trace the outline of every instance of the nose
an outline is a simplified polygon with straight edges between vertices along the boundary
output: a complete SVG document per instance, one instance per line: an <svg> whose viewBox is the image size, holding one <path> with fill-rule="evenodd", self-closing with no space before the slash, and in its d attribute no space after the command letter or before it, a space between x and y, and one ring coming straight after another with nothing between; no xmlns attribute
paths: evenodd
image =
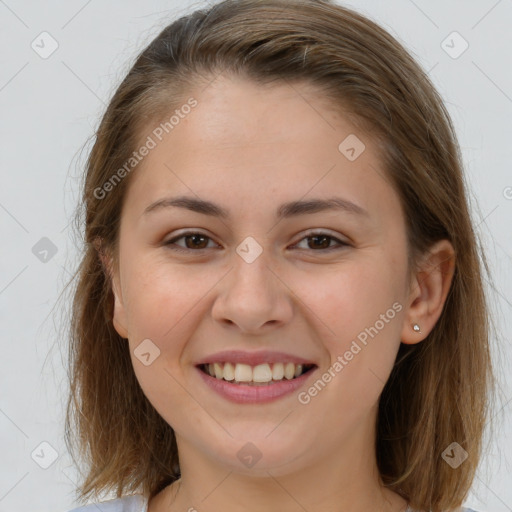
<svg viewBox="0 0 512 512"><path fill-rule="evenodd" d="M293 314L293 294L286 282L268 259L265 251L252 262L248 262L235 253L233 257L233 268L219 284L219 291L212 308L212 315L214 320L232 328L236 327L243 333L256 334L281 326L289 322Z"/></svg>

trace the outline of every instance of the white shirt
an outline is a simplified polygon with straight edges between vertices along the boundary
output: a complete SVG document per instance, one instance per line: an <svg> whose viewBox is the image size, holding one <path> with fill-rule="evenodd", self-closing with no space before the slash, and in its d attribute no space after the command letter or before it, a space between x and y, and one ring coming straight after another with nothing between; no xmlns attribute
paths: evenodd
<svg viewBox="0 0 512 512"><path fill-rule="evenodd" d="M98 512L99 510L102 512L147 512L148 504L148 499L140 494L135 494L133 495L129 495L119 498L86 505L69 511L70 512ZM97 508L99 504L102 508Z"/></svg>
<svg viewBox="0 0 512 512"><path fill-rule="evenodd" d="M148 499L140 494L135 494L94 504L94 503L70 510L69 512L98 512L99 509L102 512L147 512L148 504ZM468 508L467 508L461 508L461 512L477 512ZM98 505L102 506L98 509Z"/></svg>

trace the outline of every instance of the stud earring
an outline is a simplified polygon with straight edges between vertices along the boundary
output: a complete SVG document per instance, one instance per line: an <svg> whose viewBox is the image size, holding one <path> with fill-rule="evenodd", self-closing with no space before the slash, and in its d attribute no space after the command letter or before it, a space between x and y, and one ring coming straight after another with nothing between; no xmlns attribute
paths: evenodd
<svg viewBox="0 0 512 512"><path fill-rule="evenodd" d="M413 330L418 333L421 333L420 328L421 327L417 324L414 324L413 326Z"/></svg>

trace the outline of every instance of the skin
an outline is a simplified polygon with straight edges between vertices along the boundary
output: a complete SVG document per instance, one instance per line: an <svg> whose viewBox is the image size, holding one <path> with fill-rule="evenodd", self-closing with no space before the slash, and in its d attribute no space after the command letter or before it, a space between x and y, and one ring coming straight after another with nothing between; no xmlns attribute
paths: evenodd
<svg viewBox="0 0 512 512"><path fill-rule="evenodd" d="M405 223L398 196L384 176L375 146L369 138L320 98L312 85L280 83L262 87L240 77L221 75L207 87L193 92L198 104L139 164L132 176L121 218L118 270L106 259L112 273L115 299L114 324L118 333L128 340L134 371L147 398L176 432L182 477L149 502L149 512L178 511L249 511L273 510L283 512L404 511L408 503L380 483L374 449L375 425L379 396L391 371L400 343L419 343L428 335L441 314L453 273L453 248L447 240L434 244L409 282ZM268 404L234 404L216 394L203 383L194 366L200 358L225 349L285 351L314 361L320 367L301 391L312 385L350 346L359 333L377 321L396 302L403 308L308 404L300 404L295 393ZM335 196L352 201L368 211L366 216L336 210L305 214L277 222L276 210L283 202ZM212 201L227 209L233 217L223 220L173 206L143 216L144 209L157 199L185 195ZM356 134L367 147L355 161L349 161L337 147L350 134ZM254 238L264 251L251 263L247 263L235 250L248 235ZM161 354L147 367L133 353L142 340L150 338ZM203 250L194 249L194 240L180 239L174 242L189 252L176 252L164 243L182 234L187 227L208 237L197 242ZM263 456L251 469L245 466L236 455L247 442L252 442ZM350 244L330 251L308 236L313 228L334 236L325 243L338 248L337 239ZM145 138L158 123L140 134ZM412 329L414 323L421 325L421 334Z"/></svg>

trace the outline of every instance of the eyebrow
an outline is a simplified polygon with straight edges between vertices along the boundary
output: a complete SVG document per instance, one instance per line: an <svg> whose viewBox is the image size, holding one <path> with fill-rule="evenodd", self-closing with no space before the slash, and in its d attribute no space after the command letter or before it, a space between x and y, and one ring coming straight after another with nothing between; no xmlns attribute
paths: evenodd
<svg viewBox="0 0 512 512"><path fill-rule="evenodd" d="M338 197L333 197L328 199L312 199L304 201L293 201L282 204L278 209L276 215L277 219L283 219L305 214L312 214L328 210L336 210L363 216L369 216L369 212L360 206L348 200ZM171 207L177 207L187 209L194 212L227 220L231 218L229 211L219 205L209 201L192 197L183 196L160 199L146 207L142 216L152 213Z"/></svg>

